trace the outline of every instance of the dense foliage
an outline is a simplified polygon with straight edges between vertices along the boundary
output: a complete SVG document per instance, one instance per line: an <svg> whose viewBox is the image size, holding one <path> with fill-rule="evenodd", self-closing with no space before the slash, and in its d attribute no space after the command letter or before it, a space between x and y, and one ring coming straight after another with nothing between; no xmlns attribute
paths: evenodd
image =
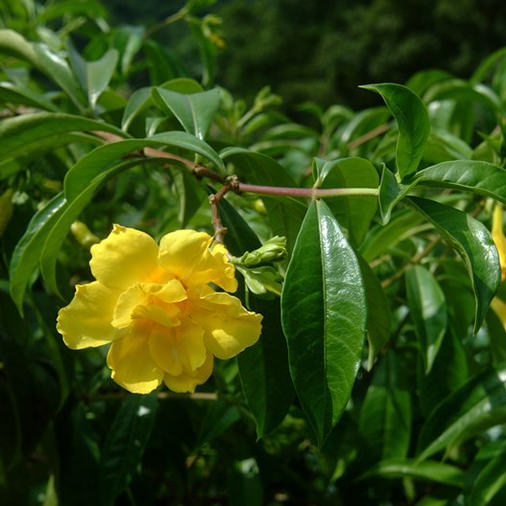
<svg viewBox="0 0 506 506"><path fill-rule="evenodd" d="M0 451L0 503L12 505L335 504L502 505L506 499L506 306L500 268L506 266L501 206L506 200L506 47L485 58L468 79L458 79L446 70L419 71L405 85L386 83L363 86L360 92L378 99L373 107L356 112L346 107L306 105L311 125L297 124L280 111L281 98L265 87L249 102L213 85L222 38L219 20L209 9L210 1L193 0L157 26L108 25L106 8L97 1L64 0L43 5L26 0L1 5L4 28L0 30ZM193 394L178 394L162 388L148 395L129 394L111 380L104 347L75 351L66 348L56 330L56 313L71 300L76 284L90 282L90 246L109 235L114 223L142 230L158 239L177 228L204 231L224 241L235 265L242 304L263 316L261 340L231 360L215 360L213 377ZM200 54L199 64L184 62L153 36L183 24L193 33L189 53Z"/></svg>

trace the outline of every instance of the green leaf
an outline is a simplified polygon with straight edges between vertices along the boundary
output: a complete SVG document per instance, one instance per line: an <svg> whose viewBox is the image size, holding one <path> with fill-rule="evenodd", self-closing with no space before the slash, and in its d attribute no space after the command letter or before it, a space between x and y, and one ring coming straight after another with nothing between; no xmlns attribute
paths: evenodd
<svg viewBox="0 0 506 506"><path fill-rule="evenodd" d="M430 133L430 121L426 107L416 94L406 87L398 84L385 83L362 86L362 87L376 92L380 94L397 121L399 132L396 154L396 162L399 175L401 179L416 171L423 154L424 147Z"/></svg>
<svg viewBox="0 0 506 506"><path fill-rule="evenodd" d="M130 395L122 402L107 432L103 446L100 465L100 489L104 505L113 505L115 500L126 487L137 470L150 437L155 422L158 405L156 394L148 395Z"/></svg>
<svg viewBox="0 0 506 506"><path fill-rule="evenodd" d="M156 98L156 101L164 106L164 111L175 116L187 132L192 134L200 139L204 139L216 113L220 104L221 96L219 89L215 89L199 93L187 94L178 93L159 87L153 88L152 92Z"/></svg>
<svg viewBox="0 0 506 506"><path fill-rule="evenodd" d="M99 493L100 489L98 485L100 476L99 457L99 449L89 423L86 417L87 413L85 406L81 403L71 409L67 406L56 419L55 434L58 446L59 475L56 481L59 504L71 504L77 506L88 506L92 504L101 504Z"/></svg>
<svg viewBox="0 0 506 506"><path fill-rule="evenodd" d="M330 210L323 201L312 202L303 221L286 275L281 299L283 328L288 344L290 372L299 399L320 446L341 415L349 399L360 361L366 324L366 300L360 268L356 255L346 240Z"/></svg>
<svg viewBox="0 0 506 506"><path fill-rule="evenodd" d="M126 161L115 165L94 178L90 183L83 187L81 191L71 200L67 198L65 204L61 212L58 216L57 221L52 223L52 226L45 239L43 247L40 255L40 266L42 276L49 290L59 295L56 276L56 263L59 252L72 224L90 202L95 194L105 182L119 172L136 164L136 162Z"/></svg>
<svg viewBox="0 0 506 506"><path fill-rule="evenodd" d="M45 44L35 43L33 47L36 59L36 66L42 70L47 76L59 85L77 107L78 109L82 110L86 100L80 86L79 85L66 61L58 55L50 50Z"/></svg>
<svg viewBox="0 0 506 506"><path fill-rule="evenodd" d="M228 148L219 153L223 159L234 164L237 172L243 182L261 185L280 186L292 187L297 185L282 165L268 156L241 148ZM287 247L289 251L293 249L306 208L303 201L288 197L274 197L262 196L264 201L273 235L285 236L287 240Z"/></svg>
<svg viewBox="0 0 506 506"><path fill-rule="evenodd" d="M482 61L473 73L470 79L470 84L476 84L484 80L487 75L496 64L503 59L506 58L506 47L502 47L492 53L486 58Z"/></svg>
<svg viewBox="0 0 506 506"><path fill-rule="evenodd" d="M444 449L453 447L463 441L480 433L490 427L506 422L506 367L503 363L500 367L488 369L473 378L439 404L426 421L421 430L418 443L418 460L423 460Z"/></svg>
<svg viewBox="0 0 506 506"><path fill-rule="evenodd" d="M71 201L97 176L114 164L121 160L123 156L147 147L160 148L166 146L172 146L198 153L207 158L220 168L224 168L223 162L212 148L204 142L185 132L176 131L158 134L147 139L132 139L114 142L97 148L83 157L67 172L64 182L64 186L66 198Z"/></svg>
<svg viewBox="0 0 506 506"><path fill-rule="evenodd" d="M0 82L0 100L10 103L21 104L38 108L50 111L57 112L58 108L42 94L36 92L25 86L21 87L9 82Z"/></svg>
<svg viewBox="0 0 506 506"><path fill-rule="evenodd" d="M435 226L446 240L456 249L463 259L469 274L474 292L476 304L474 328L476 332L483 322L491 300L498 288L500 281L500 269L498 253L489 231L484 225L466 213L431 200L412 197L408 200L414 207L419 212Z"/></svg>
<svg viewBox="0 0 506 506"><path fill-rule="evenodd" d="M420 462L414 459L389 459L381 462L361 476L361 479L373 476L378 476L389 479L404 478L409 478L443 484L452 486L462 488L464 484L464 472L460 469L451 465L434 461L424 461Z"/></svg>
<svg viewBox="0 0 506 506"><path fill-rule="evenodd" d="M37 66L37 57L32 45L18 33L13 30L7 29L0 29L0 52L29 62L36 66Z"/></svg>
<svg viewBox="0 0 506 506"><path fill-rule="evenodd" d="M30 282L32 275L38 264L41 252L45 241L51 229L62 214L66 202L61 192L51 200L40 210L32 217L25 232L17 244L11 258L9 270L9 288L11 296L15 303L20 313L23 314L23 300L26 289Z"/></svg>
<svg viewBox="0 0 506 506"><path fill-rule="evenodd" d="M200 428L199 433L194 451L199 449L205 444L210 442L222 435L234 424L240 419L240 413L237 407L228 403L219 400L212 403L207 409Z"/></svg>
<svg viewBox="0 0 506 506"><path fill-rule="evenodd" d="M258 439L270 432L280 424L286 415L295 395L289 372L287 345L281 328L279 299L269 300L263 300L251 294L249 309L263 315L262 326L262 333L258 342L245 350L238 357L238 362L242 387L249 407L255 418Z"/></svg>
<svg viewBox="0 0 506 506"><path fill-rule="evenodd" d="M432 274L422 266L411 266L406 273L406 284L407 300L414 323L415 331L419 341L426 374L430 372L445 333L447 325L447 315L444 295L438 283Z"/></svg>
<svg viewBox="0 0 506 506"><path fill-rule="evenodd" d="M506 451L504 451L488 462L476 478L473 485L468 502L469 506L487 506L494 497L506 484Z"/></svg>
<svg viewBox="0 0 506 506"><path fill-rule="evenodd" d="M321 171L321 188L377 188L379 181L376 170L370 161L357 157L350 157L322 163ZM356 196L328 199L327 204L340 223L348 229L350 238L354 244L360 244L364 237L375 214L377 207L377 202L376 198Z"/></svg>
<svg viewBox="0 0 506 506"><path fill-rule="evenodd" d="M384 226L378 226L372 229L360 247L360 252L366 261L370 262L385 253L400 241L416 232L420 223L422 220L420 216L410 210L403 210L397 213L388 225Z"/></svg>
<svg viewBox="0 0 506 506"><path fill-rule="evenodd" d="M417 374L418 394L421 411L426 418L432 411L443 399L463 385L468 380L468 368L466 352L457 333L452 329L443 338L441 345L430 372L426 375L423 361L420 357Z"/></svg>
<svg viewBox="0 0 506 506"><path fill-rule="evenodd" d="M506 361L506 330L497 313L491 308L488 312L486 318L487 327L489 336L490 348L492 359L492 363L495 365Z"/></svg>
<svg viewBox="0 0 506 506"><path fill-rule="evenodd" d="M395 206L407 193L409 186L399 184L396 179L393 173L389 170L385 164L383 164L381 179L379 187L379 192L378 201L380 214L383 225L386 225L390 220L392 211Z"/></svg>
<svg viewBox="0 0 506 506"><path fill-rule="evenodd" d="M369 463L386 459L405 457L408 451L410 442L412 418L412 413L410 393L407 382L406 365L403 357L399 357L395 352L390 352L384 356L378 366L361 407L358 425L359 436L363 444L361 463Z"/></svg>
<svg viewBox="0 0 506 506"><path fill-rule="evenodd" d="M263 315L262 326L262 334L256 343L242 352L238 357L238 362L242 388L250 410L255 418L258 439L274 429L283 420L290 406L295 395L288 368L288 354L286 342L281 328L279 299L266 300L249 293L248 301L250 309ZM220 203L220 216L223 224L228 230L225 236L225 244L230 252L235 255L240 255L246 251L253 251L261 246L260 240L246 222L226 200L222 199Z"/></svg>
<svg viewBox="0 0 506 506"><path fill-rule="evenodd" d="M125 107L121 123L121 129L126 132L134 119L139 114L151 104L152 104L151 93L151 87L145 87L137 90L131 95L126 106Z"/></svg>
<svg viewBox="0 0 506 506"><path fill-rule="evenodd" d="M487 162L470 160L455 160L441 163L427 168L416 174L416 184L441 187L445 187L470 192L487 197L491 197L501 202L506 203L506 169L497 166Z"/></svg>
<svg viewBox="0 0 506 506"><path fill-rule="evenodd" d="M173 172L174 183L179 199L179 210L178 217L181 228L185 228L189 221L199 208L206 197L206 192L191 173L185 168Z"/></svg>
<svg viewBox="0 0 506 506"><path fill-rule="evenodd" d="M91 62L86 62L86 89L90 106L95 109L97 101L101 94L107 87L112 77L118 61L119 55L118 51L115 49L109 49L101 59Z"/></svg>
<svg viewBox="0 0 506 506"><path fill-rule="evenodd" d="M125 134L112 125L78 116L56 113L39 113L35 114L28 114L13 118L6 119L0 122L0 159L6 159L29 154L33 149L38 149L42 140L52 138L57 140L62 134L70 132L100 130L113 133L124 138Z"/></svg>
<svg viewBox="0 0 506 506"><path fill-rule="evenodd" d="M390 307L390 303L376 275L367 262L359 255L358 257L363 278L367 302L367 333L369 348L367 368L371 370L375 358L380 351L390 338L391 321L392 317Z"/></svg>

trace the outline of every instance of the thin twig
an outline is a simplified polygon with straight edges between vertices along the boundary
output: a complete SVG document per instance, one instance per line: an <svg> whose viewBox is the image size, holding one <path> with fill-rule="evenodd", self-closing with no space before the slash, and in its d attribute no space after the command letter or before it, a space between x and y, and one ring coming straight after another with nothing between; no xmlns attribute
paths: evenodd
<svg viewBox="0 0 506 506"><path fill-rule="evenodd" d="M347 144L348 149L351 150L365 143L374 138L379 136L385 132L390 128L389 124L384 124L377 127Z"/></svg>
<svg viewBox="0 0 506 506"><path fill-rule="evenodd" d="M227 227L223 227L219 214L219 205L222 198L230 191L238 191L239 183L236 176L231 176L219 190L214 194L209 196L209 200L211 207L211 219L215 233L214 242L223 243L224 236L227 231Z"/></svg>

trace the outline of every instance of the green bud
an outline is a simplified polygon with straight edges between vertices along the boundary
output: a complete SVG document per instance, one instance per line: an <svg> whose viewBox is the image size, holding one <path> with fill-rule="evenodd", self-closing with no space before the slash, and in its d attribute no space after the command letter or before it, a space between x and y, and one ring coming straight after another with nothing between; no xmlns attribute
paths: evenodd
<svg viewBox="0 0 506 506"><path fill-rule="evenodd" d="M246 267L252 267L261 264L274 262L282 260L286 257L287 253L286 246L286 237L276 236L263 243L264 245L253 251L244 253L241 257L235 260L236 264Z"/></svg>
<svg viewBox="0 0 506 506"><path fill-rule="evenodd" d="M80 221L76 221L72 223L70 230L72 234L79 244L85 248L90 248L94 244L100 242L100 239L94 234L90 231L86 224Z"/></svg>

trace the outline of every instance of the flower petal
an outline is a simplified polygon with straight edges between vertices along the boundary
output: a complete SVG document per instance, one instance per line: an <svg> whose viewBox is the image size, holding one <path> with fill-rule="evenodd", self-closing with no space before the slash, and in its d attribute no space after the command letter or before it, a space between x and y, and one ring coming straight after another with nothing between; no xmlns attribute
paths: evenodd
<svg viewBox="0 0 506 506"><path fill-rule="evenodd" d="M108 353L107 360L108 367L112 370L111 377L119 384L131 392L144 394L150 392L159 386L163 378L163 373L151 356L148 343L149 339L143 335L139 335L134 331L130 334L125 336L112 343Z"/></svg>
<svg viewBox="0 0 506 506"><path fill-rule="evenodd" d="M498 251L501 269L501 280L504 281L506 277L506 238L503 231L503 213L502 204L496 203L493 213L492 228L492 237Z"/></svg>
<svg viewBox="0 0 506 506"><path fill-rule="evenodd" d="M204 328L205 332L204 336L207 349L213 353L217 358L226 359L233 357L249 346L253 345L258 339L261 333L261 328L262 315L247 311L242 305L240 300L226 293L212 293L193 303L192 319Z"/></svg>
<svg viewBox="0 0 506 506"><path fill-rule="evenodd" d="M115 225L110 235L99 243L92 246L91 250L92 258L90 262L91 271L96 279L107 286L121 289L125 289L138 282L147 280L158 268L157 258L158 252L158 247L155 241L146 233L130 228Z"/></svg>
<svg viewBox="0 0 506 506"><path fill-rule="evenodd" d="M149 349L152 358L162 370L172 375L180 375L183 371L183 363L181 359L179 350L175 343L176 339L174 330L172 329L161 328L152 332L149 341Z"/></svg>
<svg viewBox="0 0 506 506"><path fill-rule="evenodd" d="M57 330L63 337L64 342L69 348L78 349L100 346L113 340L117 330L111 326L112 315L119 293L96 281L91 283L76 286L76 292L70 304L59 311L57 321Z"/></svg>
<svg viewBox="0 0 506 506"><path fill-rule="evenodd" d="M176 318L180 311L174 303L184 301L187 297L186 292L182 284L177 279L171 279L166 284L146 283L137 284L129 288L121 294L114 310L112 325L117 328L124 328L133 323L134 319L139 319L150 320L170 327L180 323Z"/></svg>
<svg viewBox="0 0 506 506"><path fill-rule="evenodd" d="M186 321L181 325L173 329L159 328L153 330L149 341L150 351L154 361L166 372L171 375L177 376L185 372L194 372L205 363L207 353L203 337L204 331L201 327L190 322Z"/></svg>
<svg viewBox="0 0 506 506"><path fill-rule="evenodd" d="M212 373L213 367L213 355L208 354L203 365L194 372L192 373L184 372L179 375L164 374L164 381L167 387L171 390L178 393L183 393L188 392L193 393L197 385L205 383L208 380Z"/></svg>
<svg viewBox="0 0 506 506"><path fill-rule="evenodd" d="M168 271L176 276L190 286L196 286L213 282L228 291L237 291L237 282L235 278L235 268L228 260L227 251L223 245L217 243L211 248L212 238L206 233L191 230L180 230L164 235L160 241L159 262Z"/></svg>

